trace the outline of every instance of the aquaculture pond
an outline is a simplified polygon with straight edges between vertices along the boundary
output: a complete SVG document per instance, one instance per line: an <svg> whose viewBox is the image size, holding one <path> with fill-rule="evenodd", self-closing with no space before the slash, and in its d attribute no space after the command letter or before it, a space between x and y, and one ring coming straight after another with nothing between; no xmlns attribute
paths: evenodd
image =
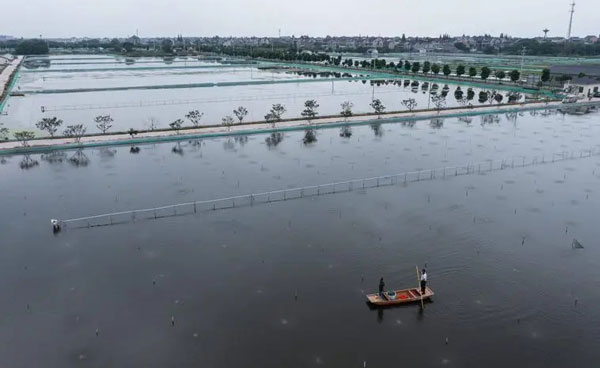
<svg viewBox="0 0 600 368"><path fill-rule="evenodd" d="M376 367L389 366L391 361L413 366L496 367L524 366L533 367L593 366L599 360L600 248L597 216L600 203L600 156L577 158L581 150L600 149L598 114L571 116L548 112L415 122L408 124L380 124L316 130L316 140L306 144L304 131L164 143L150 145L110 147L1 158L0 173L2 253L0 260L0 283L4 301L0 305L0 367L204 366L209 367ZM445 178L253 206L93 228L67 228L54 235L49 219L60 219L366 177L497 159L515 160L545 156L545 164ZM389 289L416 286L415 265L427 268L434 299L422 310L416 305L384 309L369 309L364 294L376 291L381 276ZM572 152L573 159L552 163L553 153Z"/></svg>
<svg viewBox="0 0 600 368"><path fill-rule="evenodd" d="M354 71L309 70L241 64L234 59L230 63L191 59L177 59L166 62L161 59L140 59L130 65L124 60L107 60L90 57L82 60L58 61L52 60L50 67L30 69L22 68L13 91L18 95L9 98L0 122L13 131L25 129L35 131L38 137L48 134L37 129L35 124L43 118L58 117L64 125L83 124L89 133L100 133L94 121L95 116L110 114L114 120L111 131L126 131L130 129L168 128L171 122L181 118L188 127L193 124L184 117L189 111L196 110L203 114L199 124L220 124L224 116L234 116L233 110L239 106L247 107L246 121L262 121L273 104L283 104L287 111L282 118L300 118L306 100L315 99L319 105L316 112L320 115L339 115L342 109L341 104L346 101L352 102L354 113L374 112L370 105L373 99L380 99L388 112L408 110L403 100L414 99L416 104L411 108L423 109L436 107L430 96L446 96L440 107L489 104L509 101L509 92L498 90L501 100L494 100L492 94L481 95L481 88L430 81L405 79L371 79L365 74ZM79 63L64 65L58 63Z"/></svg>

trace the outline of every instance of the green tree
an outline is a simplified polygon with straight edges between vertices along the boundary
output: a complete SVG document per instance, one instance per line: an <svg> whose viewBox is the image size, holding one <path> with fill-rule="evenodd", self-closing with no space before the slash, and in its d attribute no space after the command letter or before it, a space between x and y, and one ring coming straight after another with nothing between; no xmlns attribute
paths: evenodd
<svg viewBox="0 0 600 368"><path fill-rule="evenodd" d="M15 138L16 139L20 141L21 141L23 147L28 147L29 145L29 141L35 138L35 133L31 131L18 131L13 134Z"/></svg>
<svg viewBox="0 0 600 368"><path fill-rule="evenodd" d="M477 74L477 69L474 67L470 67L468 73L471 78L475 77Z"/></svg>
<svg viewBox="0 0 600 368"><path fill-rule="evenodd" d="M111 123L114 121L110 115L103 115L105 116L100 115L100 116L95 117L94 122L95 120L96 126L104 135L112 126Z"/></svg>
<svg viewBox="0 0 600 368"><path fill-rule="evenodd" d="M386 108L385 107L382 103L380 99L374 99L370 104L374 111L378 116L378 118L381 118L381 114L385 111Z"/></svg>
<svg viewBox="0 0 600 368"><path fill-rule="evenodd" d="M126 52L130 52L133 51L134 47L134 44L131 42L127 41L123 43L122 46L126 51Z"/></svg>
<svg viewBox="0 0 600 368"><path fill-rule="evenodd" d="M233 125L234 121L233 117L231 116L226 116L222 118L222 125L226 127L227 127L228 130L230 130L230 127Z"/></svg>
<svg viewBox="0 0 600 368"><path fill-rule="evenodd" d="M431 69L431 63L429 61L425 61L423 64L422 72L425 74L429 72Z"/></svg>
<svg viewBox="0 0 600 368"><path fill-rule="evenodd" d="M116 52L121 52L122 48L121 44L119 40L115 38L113 38L110 42L110 48L111 48Z"/></svg>
<svg viewBox="0 0 600 368"><path fill-rule="evenodd" d="M456 75L460 77L461 76L464 74L465 74L465 66L461 64L459 64L456 69Z"/></svg>
<svg viewBox="0 0 600 368"><path fill-rule="evenodd" d="M491 70L486 66L482 67L480 74L481 78L481 79L486 80L489 76L491 72Z"/></svg>
<svg viewBox="0 0 600 368"><path fill-rule="evenodd" d="M51 135L49 136L54 137L54 135L60 126L63 122L62 120L55 118L57 117L53 117L51 118L44 118L38 122L36 123L36 127L41 130L46 131Z"/></svg>
<svg viewBox="0 0 600 368"><path fill-rule="evenodd" d="M29 40L24 40L18 43L15 48L15 53L19 55L39 55L48 54L49 49L47 41L40 39L27 39Z"/></svg>
<svg viewBox="0 0 600 368"><path fill-rule="evenodd" d="M202 113L197 110L191 110L193 111L189 111L185 116L191 122L194 127L198 127L200 124L201 118L202 118L204 114L202 111Z"/></svg>
<svg viewBox="0 0 600 368"><path fill-rule="evenodd" d="M501 103L503 99L503 95L499 93L496 93L494 97L495 101L499 104Z"/></svg>
<svg viewBox="0 0 600 368"><path fill-rule="evenodd" d="M449 65L447 64L446 63L443 67L443 73L445 76L449 76L451 73L451 69Z"/></svg>
<svg viewBox="0 0 600 368"><path fill-rule="evenodd" d="M242 123L243 119L247 116L248 112L248 111L245 107L241 106L240 105L237 109L233 110L234 115L238 118L240 124Z"/></svg>
<svg viewBox="0 0 600 368"><path fill-rule="evenodd" d="M520 78L520 72L517 70L513 70L509 72L509 76L512 82L515 82L519 80Z"/></svg>
<svg viewBox="0 0 600 368"><path fill-rule="evenodd" d="M169 127L170 125L171 129L176 130L177 134L179 134L179 130L181 129L183 124L183 120L181 119L176 119L176 120L169 124Z"/></svg>
<svg viewBox="0 0 600 368"><path fill-rule="evenodd" d="M342 110L340 114L342 116L343 116L345 121L347 121L349 117L351 117L353 114L352 109L354 105L349 101L344 101L341 105Z"/></svg>
<svg viewBox="0 0 600 368"><path fill-rule="evenodd" d="M506 77L506 73L502 70L497 70L495 74L496 78L500 79L498 80L502 80Z"/></svg>
<svg viewBox="0 0 600 368"><path fill-rule="evenodd" d="M161 43L161 50L165 53L172 53L173 49L173 41L170 39L163 39Z"/></svg>
<svg viewBox="0 0 600 368"><path fill-rule="evenodd" d="M8 139L8 135L9 131L8 128L4 127L2 122L0 122L0 140L6 140Z"/></svg>
<svg viewBox="0 0 600 368"><path fill-rule="evenodd" d="M548 82L550 79L550 70L548 68L544 68L542 71L541 77L541 81L544 82Z"/></svg>
<svg viewBox="0 0 600 368"><path fill-rule="evenodd" d="M410 71L412 67L412 65L407 59L404 63L404 68L406 71Z"/></svg>
<svg viewBox="0 0 600 368"><path fill-rule="evenodd" d="M431 70L435 75L439 74L440 70L441 69L439 64L435 63L431 66Z"/></svg>
<svg viewBox="0 0 600 368"><path fill-rule="evenodd" d="M282 115L287 111L284 105L280 104L273 104L271 109L265 116L265 120L267 123L271 123L274 128L276 123L282 120Z"/></svg>
<svg viewBox="0 0 600 368"><path fill-rule="evenodd" d="M414 62L412 65L411 71L414 73L415 73L419 72L420 68L420 63L418 62Z"/></svg>
<svg viewBox="0 0 600 368"><path fill-rule="evenodd" d="M76 125L71 125L67 126L63 133L63 135L70 138L74 138L74 139L76 143L80 143L81 139L86 132L87 129L82 125L84 124L74 124Z"/></svg>
<svg viewBox="0 0 600 368"><path fill-rule="evenodd" d="M313 118L318 115L317 109L319 105L316 100L306 100L304 104L305 109L301 112L301 116L305 117L309 122L310 123Z"/></svg>

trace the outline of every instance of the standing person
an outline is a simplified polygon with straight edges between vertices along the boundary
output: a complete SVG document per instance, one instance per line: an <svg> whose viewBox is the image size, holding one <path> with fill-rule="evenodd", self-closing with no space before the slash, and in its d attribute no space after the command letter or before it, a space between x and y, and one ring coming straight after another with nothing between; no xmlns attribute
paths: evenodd
<svg viewBox="0 0 600 368"><path fill-rule="evenodd" d="M385 284L382 276L379 283L379 295L382 296L383 296L383 295Z"/></svg>
<svg viewBox="0 0 600 368"><path fill-rule="evenodd" d="M420 277L421 295L425 294L426 287L427 281L427 274L425 269L422 269L421 275Z"/></svg>

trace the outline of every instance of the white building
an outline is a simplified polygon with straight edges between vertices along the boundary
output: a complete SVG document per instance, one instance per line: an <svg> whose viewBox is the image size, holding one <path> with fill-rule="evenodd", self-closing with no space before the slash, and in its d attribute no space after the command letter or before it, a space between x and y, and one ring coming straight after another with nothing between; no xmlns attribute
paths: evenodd
<svg viewBox="0 0 600 368"><path fill-rule="evenodd" d="M588 77L581 77L579 78L574 78L566 82L565 86L565 90L570 93L578 95L584 97L591 97L596 93L600 92L600 80Z"/></svg>

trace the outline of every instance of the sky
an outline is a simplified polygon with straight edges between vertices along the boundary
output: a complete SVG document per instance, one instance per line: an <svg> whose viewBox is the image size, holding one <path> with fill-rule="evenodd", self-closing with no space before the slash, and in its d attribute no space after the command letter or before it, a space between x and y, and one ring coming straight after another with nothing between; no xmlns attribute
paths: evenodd
<svg viewBox="0 0 600 368"><path fill-rule="evenodd" d="M493 1L471 0L429 0L424 2L401 0L171 0L163 1L147 0L0 0L0 12L9 16L2 15L0 21L0 33L17 37L126 37L138 33L140 37L174 36L180 34L187 36L277 36L280 29L282 36L300 35L319 36L361 35L380 36L438 36L445 33L455 36L465 34L506 34L518 37L542 36L544 27L550 29L549 36L566 36L569 18L569 0L507 0ZM600 0L576 0L572 36L600 35Z"/></svg>

